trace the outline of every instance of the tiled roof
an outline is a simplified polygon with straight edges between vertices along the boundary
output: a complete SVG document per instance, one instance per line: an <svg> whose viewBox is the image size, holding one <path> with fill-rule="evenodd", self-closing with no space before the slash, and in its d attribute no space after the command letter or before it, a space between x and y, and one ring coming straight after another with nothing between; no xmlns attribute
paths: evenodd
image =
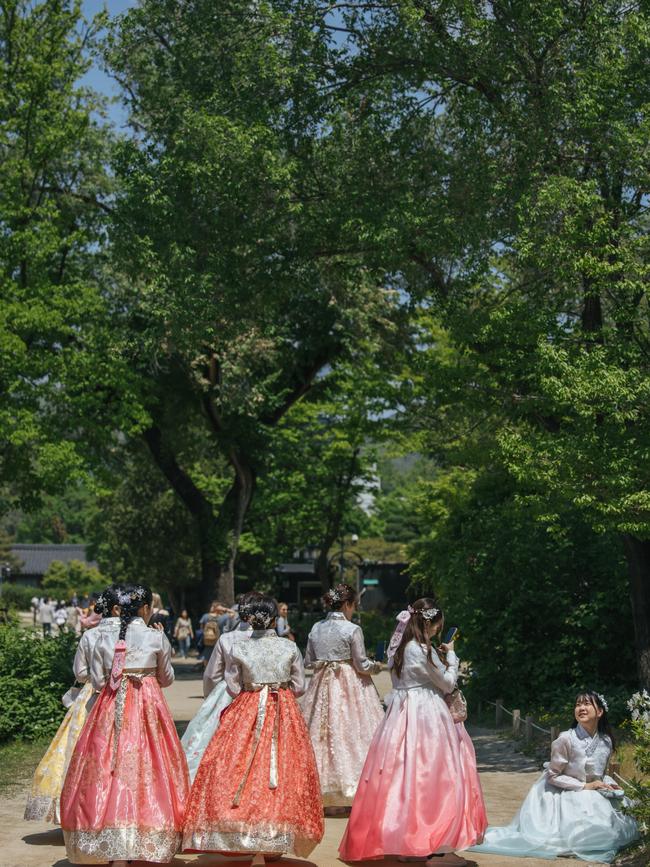
<svg viewBox="0 0 650 867"><path fill-rule="evenodd" d="M93 561L89 562L86 557L85 545L81 544L14 544L11 548L12 553L23 563L20 573L28 575L44 575L52 561L59 561L67 563L73 560L78 560L96 568L97 564Z"/></svg>

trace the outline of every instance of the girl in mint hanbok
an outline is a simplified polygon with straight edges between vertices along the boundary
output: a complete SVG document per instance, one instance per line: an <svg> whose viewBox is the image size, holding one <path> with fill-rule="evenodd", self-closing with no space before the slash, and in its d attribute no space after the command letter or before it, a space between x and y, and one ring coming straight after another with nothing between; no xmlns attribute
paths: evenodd
<svg viewBox="0 0 650 867"><path fill-rule="evenodd" d="M243 597L238 607L239 621L237 628L220 636L207 664L203 679L204 700L195 716L190 722L181 740L182 745L186 755L191 781L193 781L204 753L219 725L222 712L233 700L226 688L224 673L234 646L238 641L249 639L252 633L252 629L248 622L250 604L262 595L253 591Z"/></svg>
<svg viewBox="0 0 650 867"><path fill-rule="evenodd" d="M541 777L533 786L517 814L507 827L489 827L482 844L471 851L546 859L572 855L585 861L611 863L619 850L635 841L639 835L637 823L621 809L625 802L622 789L606 772L615 743L607 718L607 704L604 696L592 691L577 695L575 706L575 719L570 729L561 733L551 746L551 757Z"/></svg>

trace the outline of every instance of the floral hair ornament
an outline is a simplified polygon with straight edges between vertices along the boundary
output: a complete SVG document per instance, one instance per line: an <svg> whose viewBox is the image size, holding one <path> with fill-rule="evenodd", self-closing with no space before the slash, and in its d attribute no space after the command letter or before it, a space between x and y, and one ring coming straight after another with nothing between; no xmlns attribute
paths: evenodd
<svg viewBox="0 0 650 867"><path fill-rule="evenodd" d="M254 629L259 630L264 629L268 629L273 618L267 612L257 611L252 614L249 614L248 621Z"/></svg>
<svg viewBox="0 0 650 867"><path fill-rule="evenodd" d="M605 695L599 694L601 693L596 693L596 695L601 705L605 712L608 712L609 708L608 709L608 704L604 696Z"/></svg>

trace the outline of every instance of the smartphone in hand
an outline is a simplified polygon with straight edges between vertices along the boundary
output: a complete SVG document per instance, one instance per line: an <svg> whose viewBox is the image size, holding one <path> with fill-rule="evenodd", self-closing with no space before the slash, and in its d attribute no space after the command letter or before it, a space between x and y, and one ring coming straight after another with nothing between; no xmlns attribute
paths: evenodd
<svg viewBox="0 0 650 867"><path fill-rule="evenodd" d="M458 627L454 626L450 627L443 639L443 644L447 644L453 641L457 638L458 632Z"/></svg>

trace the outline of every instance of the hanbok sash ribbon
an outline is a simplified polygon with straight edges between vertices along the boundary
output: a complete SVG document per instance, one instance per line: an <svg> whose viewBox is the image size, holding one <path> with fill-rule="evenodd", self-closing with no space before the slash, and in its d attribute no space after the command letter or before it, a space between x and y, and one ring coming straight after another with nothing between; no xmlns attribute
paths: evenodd
<svg viewBox="0 0 650 867"><path fill-rule="evenodd" d="M342 665L352 665L352 659L346 659L344 660L316 660L312 667L315 673L322 672L322 680L328 679L339 671ZM321 706L321 711L319 733L321 741L327 739L327 729L329 721L329 688L323 690L323 700Z"/></svg>
<svg viewBox="0 0 650 867"><path fill-rule="evenodd" d="M111 692L116 692L121 683L122 675L124 669L126 657L126 650L127 648L125 640L121 639L116 643L112 665L109 680L109 688Z"/></svg>
<svg viewBox="0 0 650 867"><path fill-rule="evenodd" d="M115 769L120 736L122 728L128 683L130 680L139 687L144 677L151 676L155 676L156 672L155 667L150 669L142 669L122 670L122 671L115 701L114 720L114 732L111 771L113 774ZM111 672L111 680L113 676L113 672Z"/></svg>
<svg viewBox="0 0 650 867"><path fill-rule="evenodd" d="M400 644L402 637L407 625L411 618L411 610L403 610L396 617L398 624L390 640L387 652L387 658L389 663L390 663L396 652Z"/></svg>
<svg viewBox="0 0 650 867"><path fill-rule="evenodd" d="M266 716L269 694L272 692L276 693L281 689L289 688L289 683L244 683L244 691L253 692L259 692L258 708L252 747L244 775L239 785L232 802L232 806L238 806L246 784L250 775L251 770L258 748ZM278 743L279 721L279 707L276 707L272 735L269 776L269 789L275 789L278 785Z"/></svg>

